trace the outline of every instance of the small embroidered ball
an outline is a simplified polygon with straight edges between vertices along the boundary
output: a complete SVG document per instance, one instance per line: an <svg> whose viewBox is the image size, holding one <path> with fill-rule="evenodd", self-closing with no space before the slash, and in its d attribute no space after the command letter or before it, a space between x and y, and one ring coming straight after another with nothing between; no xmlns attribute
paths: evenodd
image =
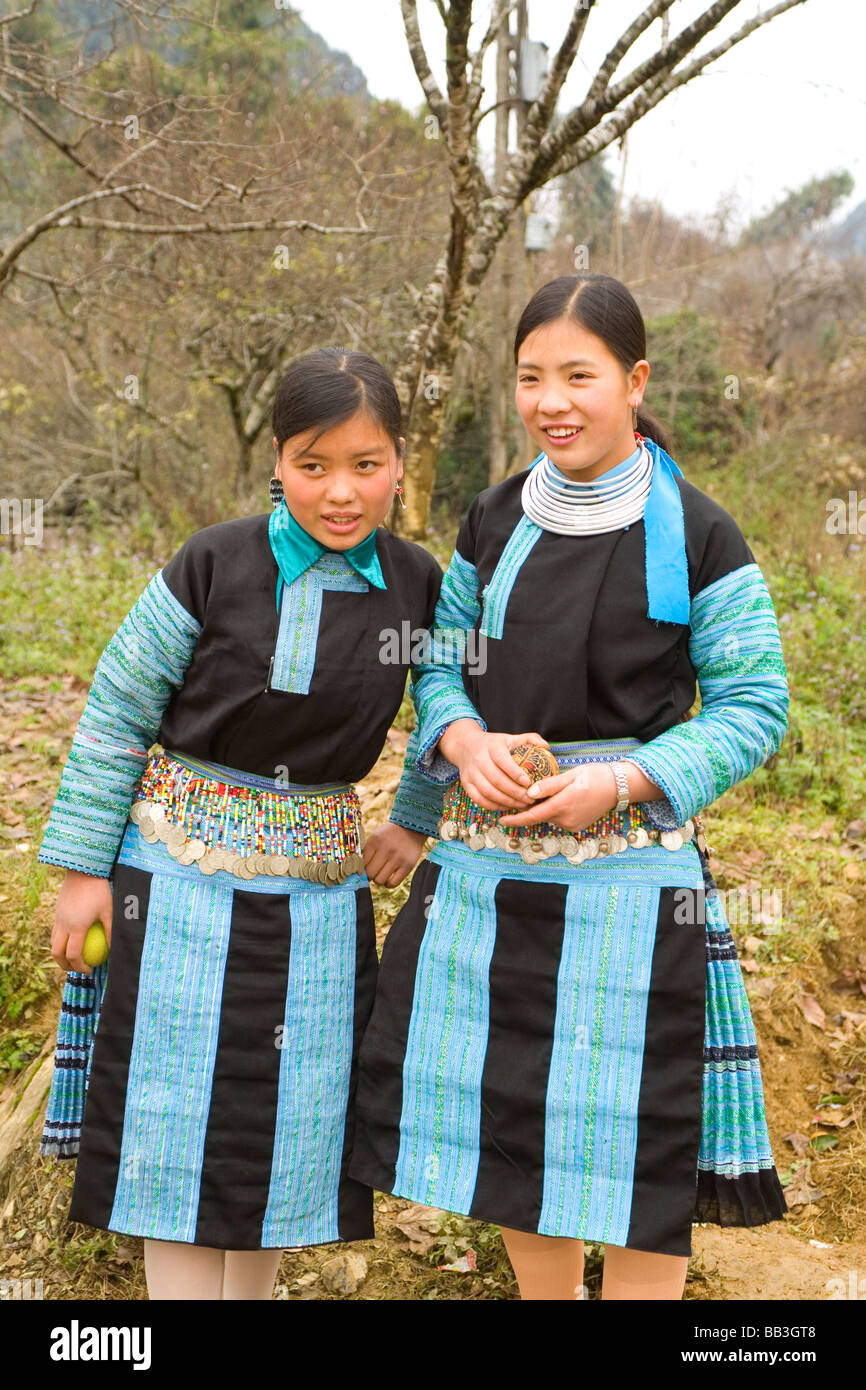
<svg viewBox="0 0 866 1390"><path fill-rule="evenodd" d="M523 770L527 772L532 783L557 774L559 770L558 764L552 753L547 749L535 745L521 744L509 750L511 755Z"/></svg>

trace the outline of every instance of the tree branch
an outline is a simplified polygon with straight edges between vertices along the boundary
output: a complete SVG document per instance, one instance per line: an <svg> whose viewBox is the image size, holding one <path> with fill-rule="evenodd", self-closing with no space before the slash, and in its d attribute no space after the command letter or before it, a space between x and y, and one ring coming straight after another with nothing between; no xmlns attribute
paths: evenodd
<svg viewBox="0 0 866 1390"><path fill-rule="evenodd" d="M521 201L540 184L571 170L616 140L642 116L672 91L693 79L708 65L760 27L806 0L781 0L778 5L749 21L733 34L677 72L669 70L649 79L632 103L592 130L593 119L598 115L598 102L595 111L588 113L585 102L560 125L554 135L542 141L532 166L517 187L517 201ZM682 38L702 25L699 20L666 46L666 51L679 50L675 62L684 56ZM720 0L711 10L716 14L716 24L723 16L719 11L729 12L741 0ZM631 79L627 80L616 89L610 89L600 105L609 110L609 95L616 90L620 101ZM704 30L693 38L691 48L703 37ZM549 157L552 150L555 156L552 164Z"/></svg>
<svg viewBox="0 0 866 1390"><path fill-rule="evenodd" d="M594 0L578 0L568 27L539 96L527 111L522 143L527 146L535 145L542 134L548 128L559 94L572 66L586 27ZM673 0L656 0L656 3L673 3Z"/></svg>
<svg viewBox="0 0 866 1390"><path fill-rule="evenodd" d="M604 97L608 109L612 110L620 101L634 92L645 82L664 70L672 70L683 56L694 49L702 38L721 22L741 0L719 0L689 26L659 48L657 53L642 63L620 82L609 88Z"/></svg>
<svg viewBox="0 0 866 1390"><path fill-rule="evenodd" d="M491 44L498 38L499 30L514 9L515 0L495 0L488 28L475 54L471 56L471 72L468 88L468 103L470 115L473 119L473 132L478 128L474 118L483 95L482 78L482 70L484 57Z"/></svg>
<svg viewBox="0 0 866 1390"><path fill-rule="evenodd" d="M640 36L657 18L666 14L675 0L654 0L651 4L636 18L605 57L588 91L585 102L593 103L601 99L607 89L610 79L617 69L625 54L633 45Z"/></svg>
<svg viewBox="0 0 866 1390"><path fill-rule="evenodd" d="M40 0L33 0L27 9L21 10L8 15L0 16L0 27L14 23L23 18L31 14L36 8Z"/></svg>
<svg viewBox="0 0 866 1390"><path fill-rule="evenodd" d="M195 233L205 233L226 235L241 231L274 230L314 231L324 235L374 235L384 240L399 238L402 232L388 233L375 228L359 227L326 226L307 220L286 220L281 218L255 219L221 224L204 221L196 223L178 224L169 223L157 224L146 224L94 218L72 214L58 221L53 225L65 227L93 227L107 230L159 235L187 235ZM116 190L107 190L110 194Z"/></svg>
<svg viewBox="0 0 866 1390"><path fill-rule="evenodd" d="M615 89L608 88L591 99L589 94L580 105L571 112L555 131L547 135L541 142L538 149L538 157L543 164L558 160L572 144L597 126L602 116L615 110L619 100L624 100L640 83L634 84L635 72ZM645 73L643 81L649 82L659 72L672 70L680 59L689 51L738 4L741 0L717 0L703 15L637 70Z"/></svg>
<svg viewBox="0 0 866 1390"><path fill-rule="evenodd" d="M18 258L43 232L60 227L90 227L152 235L184 235L203 232L226 235L242 231L269 230L294 231L313 231L323 235L370 235L372 230L366 226L346 227L328 227L305 219L291 220L280 218L252 219L222 224L205 221L182 224L165 223L159 224L94 218L78 214L73 210L91 202L132 192L145 191L196 212L204 211L217 194L217 190L202 204L197 204L143 182L96 190L83 194L44 214L20 233L0 255L0 288L5 284ZM378 232L379 236L386 238L401 235Z"/></svg>
<svg viewBox="0 0 866 1390"><path fill-rule="evenodd" d="M133 472L120 468L116 468L92 474L72 473L59 484L50 497L43 504L43 510L47 511L51 509L62 492L74 482L91 482L111 477L121 477L128 481L135 481L135 476Z"/></svg>
<svg viewBox="0 0 866 1390"><path fill-rule="evenodd" d="M401 8L408 47L418 79L431 110L435 116L443 133L447 130L448 122L447 105L432 73L422 41L418 21L416 0L401 0ZM447 23L446 17L443 13L443 21Z"/></svg>

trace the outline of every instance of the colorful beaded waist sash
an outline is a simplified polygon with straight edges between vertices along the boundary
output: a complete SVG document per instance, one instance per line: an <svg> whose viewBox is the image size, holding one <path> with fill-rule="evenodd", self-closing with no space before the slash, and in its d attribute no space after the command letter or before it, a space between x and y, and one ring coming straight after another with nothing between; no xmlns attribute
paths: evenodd
<svg viewBox="0 0 866 1390"><path fill-rule="evenodd" d="M351 784L309 785L285 783L169 752L153 744L129 814L147 842L163 841L170 854L182 865L195 865L206 875L221 869L246 880L258 874L285 875L326 884L343 882L351 874L364 872L364 861L360 851L364 841L360 805L355 787Z"/></svg>
<svg viewBox="0 0 866 1390"><path fill-rule="evenodd" d="M633 803L619 814L612 810L580 831L569 832L550 822L503 828L498 823L502 811L484 809L470 798L458 780L447 791L438 833L445 840L460 839L474 850L492 848L519 853L527 864L562 854L572 865L593 858L656 844L674 852L694 838L700 849L707 849L703 825L697 815L675 829L660 830L652 825L639 803ZM632 738L549 744L562 772L587 762L615 762L642 747L641 740Z"/></svg>

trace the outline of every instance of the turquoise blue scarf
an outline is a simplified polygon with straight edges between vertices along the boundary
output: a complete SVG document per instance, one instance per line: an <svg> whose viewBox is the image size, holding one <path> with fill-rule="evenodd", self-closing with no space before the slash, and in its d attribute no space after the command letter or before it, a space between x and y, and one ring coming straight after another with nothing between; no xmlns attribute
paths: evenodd
<svg viewBox="0 0 866 1390"><path fill-rule="evenodd" d="M690 598L682 500L675 476L683 476L681 469L655 441L645 439L646 446L654 460L653 478L644 511L646 583L648 598L648 617L688 626L690 615Z"/></svg>
<svg viewBox="0 0 866 1390"><path fill-rule="evenodd" d="M277 584L276 603L279 612L283 584L290 585L325 553L338 553L344 555L356 571L373 586L382 589L387 587L381 570L376 547L376 528L360 542L350 549L337 551L321 543L306 531L294 517L284 499L275 508L269 519L269 542L280 572Z"/></svg>

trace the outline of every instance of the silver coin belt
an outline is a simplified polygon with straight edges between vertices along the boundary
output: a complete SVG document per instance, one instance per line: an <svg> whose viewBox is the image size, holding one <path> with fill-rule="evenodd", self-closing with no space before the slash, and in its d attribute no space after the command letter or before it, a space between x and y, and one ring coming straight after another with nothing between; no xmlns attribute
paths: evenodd
<svg viewBox="0 0 866 1390"><path fill-rule="evenodd" d="M460 840L473 850L496 849L519 854L525 863L534 864L561 854L572 864L654 844L674 852L694 838L700 850L707 850L704 828L698 816L688 819L682 826L669 830L660 830L650 825L636 803L618 816L612 811L578 832L568 832L547 823L505 829L498 825L498 816L508 813L488 810L472 802L458 781L449 789L444 814L438 825L438 832L443 841ZM623 835L627 823L630 827Z"/></svg>
<svg viewBox="0 0 866 1390"><path fill-rule="evenodd" d="M328 885L341 883L352 874L364 872L363 846L364 836L356 788L346 787L322 793L278 792L228 784L215 777L205 777L163 753L151 757L139 785L139 794L128 815L148 843L162 842L179 864L196 867L206 875L222 870L246 881L258 875L287 876Z"/></svg>

